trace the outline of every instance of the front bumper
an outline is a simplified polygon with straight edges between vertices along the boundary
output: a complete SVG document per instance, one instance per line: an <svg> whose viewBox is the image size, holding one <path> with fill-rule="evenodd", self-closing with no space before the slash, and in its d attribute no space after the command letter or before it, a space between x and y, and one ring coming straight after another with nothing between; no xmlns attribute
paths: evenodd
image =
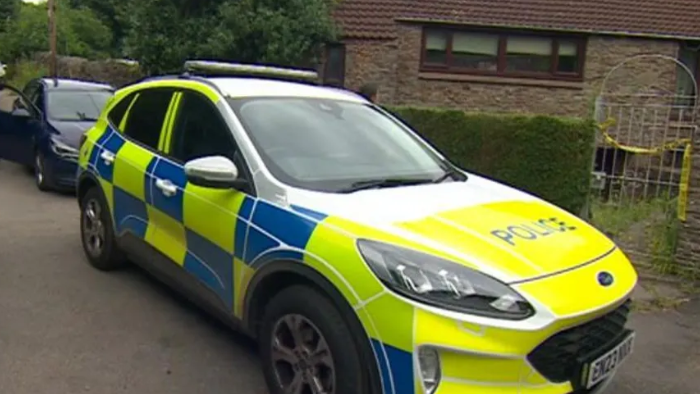
<svg viewBox="0 0 700 394"><path fill-rule="evenodd" d="M45 175L50 179L53 186L58 188L73 189L76 185L76 176L78 169L78 164L77 160L70 158L65 158L54 155L45 158Z"/></svg>
<svg viewBox="0 0 700 394"><path fill-rule="evenodd" d="M468 351L461 347L438 347L443 378L435 394L480 393L491 393L496 386L499 393L586 394L601 392L605 381L587 390L581 383L584 377L584 365L607 352L621 342L630 308L629 301L588 322L556 332L550 329L533 332L516 332L483 327L478 331L462 326L463 335L451 333L455 337L470 343ZM477 342L483 343L481 351L474 351L473 347ZM432 319L430 326L436 327L436 321Z"/></svg>
<svg viewBox="0 0 700 394"><path fill-rule="evenodd" d="M426 393L422 378L422 367L418 357L418 349L424 347L437 351L440 367L440 378L435 394L590 394L601 393L609 383L611 376L588 390L580 382L584 379L583 365L606 353L621 342L631 304L627 301L591 315L583 316L534 331L523 331L478 325L458 321L418 308L414 310L414 331L404 344L397 343L398 336L390 335L385 338L373 340L374 350L382 377L385 394L413 394ZM399 317L404 314L397 310L393 317ZM365 307L370 312L372 308L371 304Z"/></svg>
<svg viewBox="0 0 700 394"><path fill-rule="evenodd" d="M521 322L486 321L427 307L399 297L388 291L366 303L358 312L373 341L374 351L382 377L385 394L422 394L427 392L423 384L422 369L418 355L420 348L427 347L437 352L440 364L440 379L435 394L599 394L609 385L610 377L587 390L583 382L587 373L583 367L614 348L623 341L631 305L628 298L636 282L636 275L622 253L613 253L610 257L577 270L520 286L520 290L528 294L538 293L538 299L553 300L547 304L550 313ZM612 272L618 278L615 285L605 289L595 283L595 273L602 269ZM590 276L592 285L585 282Z"/></svg>

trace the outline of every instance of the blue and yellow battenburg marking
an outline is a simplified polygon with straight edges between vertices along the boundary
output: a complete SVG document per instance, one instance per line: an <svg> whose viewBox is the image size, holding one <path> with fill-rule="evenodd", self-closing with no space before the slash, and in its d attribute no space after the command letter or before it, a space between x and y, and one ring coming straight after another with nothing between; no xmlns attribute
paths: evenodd
<svg viewBox="0 0 700 394"><path fill-rule="evenodd" d="M308 254L310 240L327 215L301 207L283 208L232 190L214 190L193 185L186 181L184 168L124 139L120 133L109 126L95 143L90 155L89 168L101 179L105 193L111 191L109 198L117 234L128 232L144 240L166 255L214 291L239 319L243 316L243 301L248 282L256 270L268 263L282 258L311 264L336 284L338 274L328 271L329 267ZM378 334L370 341L378 362L386 393L413 392L413 365L410 338L402 335L388 335L389 343L399 339L400 345L394 346L381 340ZM370 325L380 325L384 330L396 324L396 317L383 312L386 307L396 310L396 305L400 305L406 319L404 327L410 327L413 311L409 305L392 303L388 298L390 306L378 301L366 306L371 315L386 317ZM177 186L177 193L167 198L155 186L156 179L167 179ZM365 273L356 273L372 292L381 291L381 285L372 284L374 278ZM106 150L114 154L116 159L112 165L105 164L100 155ZM333 237L346 248L354 247L354 240L346 236L341 238ZM351 291L342 283L339 287L346 294ZM329 233L327 227L322 233Z"/></svg>
<svg viewBox="0 0 700 394"><path fill-rule="evenodd" d="M257 269L278 259L298 261L310 265L333 283L352 305L384 290L357 255L353 238L318 224L326 221L339 228L347 227L343 220L331 220L322 213L296 206L286 209L232 190L214 190L187 183L183 166L160 157L148 150L128 141L106 121L106 110L95 128L89 131L81 159L80 171L91 171L99 179L113 217L115 230L118 234L130 233L144 240L170 258L216 293L238 318L245 316L242 303L250 280ZM411 331L413 307L387 299L372 303L357 313L371 338L371 344L377 360L385 393L414 392L412 346L409 335L391 334L397 325L407 333ZM182 95L174 95L162 131L166 133L159 139L159 149L168 150L174 115ZM177 193L166 198L155 185L156 179L167 179L177 186ZM219 99L209 88L196 85L184 87L200 90L215 103ZM390 317L386 310L396 310L397 306L402 310L400 323ZM106 162L101 156L106 151L115 155L114 163ZM344 267L335 267L325 261L348 261ZM127 88L118 94L124 98L135 90ZM130 106L122 121L122 127L128 117ZM374 323L374 316L385 316ZM114 100L109 107L116 105L120 100ZM162 83L148 82L155 87ZM379 335L384 332L386 343ZM139 100L136 94L131 104Z"/></svg>
<svg viewBox="0 0 700 394"><path fill-rule="evenodd" d="M101 179L111 184L112 212L117 234L128 232L145 240L205 283L221 297L229 307L233 307L233 279L234 259L254 269L281 257L303 262L305 247L322 216L316 213L313 219L304 218L293 212L231 190L212 190L187 183L183 166L157 156L147 150L127 141L116 130L110 129L101 136L91 154L90 165ZM176 194L167 197L155 187L157 179L167 179L177 186ZM114 154L117 159L110 165L99 157L106 150Z"/></svg>
<svg viewBox="0 0 700 394"><path fill-rule="evenodd" d="M433 314L404 301L385 289L356 252L356 235L425 250L424 246L377 229L296 206L284 208L233 190L218 190L199 187L188 182L183 167L127 140L107 123L104 114L92 130L81 153L80 168L96 175L107 199L117 234L128 232L146 241L215 292L238 319L244 316L243 301L253 274L264 265L280 259L296 261L309 265L329 280L357 311L357 315L369 337L380 374L384 393L404 394L423 393L414 353L417 346L434 345L442 348L440 356L446 378L437 393L444 394L469 390L478 393L506 392L511 393L562 393L569 389L571 385L551 385L528 364L524 357L535 345L566 324L572 325L591 316L581 315L536 332L510 330L469 324ZM509 257L507 248L514 245L520 250L534 255L545 252L537 243L550 241L555 248L557 234L571 231L585 238L586 232L561 223L528 206L535 218L545 218L553 223L510 223L508 215L497 216L502 208L484 206L441 213L439 220L427 218L414 222L396 224L418 233L429 231L456 234L448 224L452 222L468 223L471 229L503 243L503 258ZM162 130L165 134L159 141L159 147L167 152L179 95L174 96ZM532 294L542 287L543 297L560 290L562 284L553 282L550 286L538 286L526 283L519 286ZM156 186L157 179L167 179L176 186L176 193L166 197ZM557 313L574 313L576 308L554 305ZM106 150L117 158L110 164L101 157ZM532 267L522 266L517 273L523 275ZM219 99L210 91L204 91L215 102ZM135 91L129 87L119 97ZM454 242L464 243L462 234ZM472 353L462 352L458 349L469 349ZM516 204L508 209L523 208ZM620 259L611 259L609 266ZM148 83L160 87L160 82Z"/></svg>
<svg viewBox="0 0 700 394"><path fill-rule="evenodd" d="M351 283L363 283L354 289L362 300L384 291L367 271L351 267L366 267L354 251L354 239L319 223L324 222L352 230L352 225L343 225L341 219L327 217L323 214L299 207L288 210L231 190L213 190L190 184L186 180L182 166L158 157L150 152L127 141L115 130L109 129L100 137L91 154L90 167L107 183L111 184L114 222L118 232L128 231L140 237L170 257L220 296L237 317L242 317L242 305L237 305L244 297L248 281L257 268L278 258L292 259L310 264L320 271L351 299L345 286L328 268L311 255L326 259L346 259L348 269L338 268ZM461 337L445 330L449 327L458 330L456 323L418 311L410 304L398 300L389 292L365 304L357 313L369 333L385 393L420 393L420 382L415 380L413 324L419 341L435 340L431 332L437 329L445 331L443 344L461 347L466 344L455 339ZM155 186L155 179L170 179L178 188L176 194L166 198ZM118 157L112 166L105 165L99 157L104 149L108 149ZM447 367L460 358L446 353L444 361ZM486 359L480 362L486 366L492 365L494 360ZM515 368L523 364L513 361Z"/></svg>

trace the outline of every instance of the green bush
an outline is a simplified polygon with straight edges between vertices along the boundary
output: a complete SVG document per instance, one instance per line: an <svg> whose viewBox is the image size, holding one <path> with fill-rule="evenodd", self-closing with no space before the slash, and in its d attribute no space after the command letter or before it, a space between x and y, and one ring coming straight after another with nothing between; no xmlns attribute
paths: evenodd
<svg viewBox="0 0 700 394"><path fill-rule="evenodd" d="M388 109L419 132L434 146L454 162L468 171L494 179L526 191L551 202L575 214L580 214L589 193L595 126L594 121L546 116L506 115L471 113L455 110L403 107L395 107Z"/></svg>

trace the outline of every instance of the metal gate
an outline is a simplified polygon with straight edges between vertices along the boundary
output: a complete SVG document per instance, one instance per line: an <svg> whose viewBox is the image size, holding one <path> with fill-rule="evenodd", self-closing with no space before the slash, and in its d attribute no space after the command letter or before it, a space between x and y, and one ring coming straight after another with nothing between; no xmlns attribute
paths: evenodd
<svg viewBox="0 0 700 394"><path fill-rule="evenodd" d="M697 128L697 85L693 72L677 59L663 55L640 55L628 59L613 67L605 77L595 104L595 115L600 131L596 139L592 186L593 190L590 209L593 223L612 237L637 265L654 268L662 273L672 273L678 269L675 259L679 223L685 220L692 144ZM608 91L608 84L618 71L632 63L639 62L673 62L676 66L675 80L678 88L679 81L688 81L687 85L692 85L692 91L686 92L681 89L670 90L655 86L637 86L631 83Z"/></svg>

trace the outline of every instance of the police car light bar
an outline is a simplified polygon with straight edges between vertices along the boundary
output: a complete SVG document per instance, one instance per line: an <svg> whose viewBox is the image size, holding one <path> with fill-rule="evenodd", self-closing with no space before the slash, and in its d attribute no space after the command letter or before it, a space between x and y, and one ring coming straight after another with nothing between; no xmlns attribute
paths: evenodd
<svg viewBox="0 0 700 394"><path fill-rule="evenodd" d="M313 71L256 65L197 60L185 61L184 67L185 71L195 74L199 73L236 76L264 76L283 78L302 80L317 82L319 78L318 73Z"/></svg>

